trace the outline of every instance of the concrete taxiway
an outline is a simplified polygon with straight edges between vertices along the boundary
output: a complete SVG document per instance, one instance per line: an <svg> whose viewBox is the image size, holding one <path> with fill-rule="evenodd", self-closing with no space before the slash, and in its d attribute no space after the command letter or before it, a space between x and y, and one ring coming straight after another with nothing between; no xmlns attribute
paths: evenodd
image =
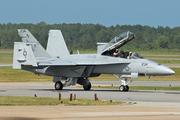
<svg viewBox="0 0 180 120"><path fill-rule="evenodd" d="M66 97L66 98L70 96L70 93L75 94L76 94L77 97L82 98L88 98L93 99L95 93L97 94L99 99L106 100L111 100L124 101L135 102L139 101L150 102L180 102L180 91L168 91L148 90L130 90L127 92L121 92L117 89L118 90L106 89L95 89L93 88L89 91L84 91L83 88L69 87L64 87L63 90L58 90L58 91L54 89L54 83L50 82L33 82L29 83L1 83L0 86L0 95L3 96L34 96L35 93L37 96L48 97L58 97L59 93L63 94L62 95L62 97ZM99 81L99 85L104 84L105 81ZM159 83L163 82L165 81L159 81ZM92 82L93 85L96 82Z"/></svg>

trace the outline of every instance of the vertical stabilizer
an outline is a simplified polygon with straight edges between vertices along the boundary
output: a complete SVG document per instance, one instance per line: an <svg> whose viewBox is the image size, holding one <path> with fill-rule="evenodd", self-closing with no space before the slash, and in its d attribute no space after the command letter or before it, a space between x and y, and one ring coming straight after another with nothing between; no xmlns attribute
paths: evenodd
<svg viewBox="0 0 180 120"><path fill-rule="evenodd" d="M29 31L30 30L24 29L18 29L18 33L22 39L23 42L26 43L34 43L32 44L31 45L35 58L36 56L36 59L42 59L51 58L51 57L41 45Z"/></svg>
<svg viewBox="0 0 180 120"><path fill-rule="evenodd" d="M60 56L59 57L63 55L69 55L69 51L68 50L62 34L60 30L50 30L49 33L49 35L47 47L47 51L52 57L56 57Z"/></svg>

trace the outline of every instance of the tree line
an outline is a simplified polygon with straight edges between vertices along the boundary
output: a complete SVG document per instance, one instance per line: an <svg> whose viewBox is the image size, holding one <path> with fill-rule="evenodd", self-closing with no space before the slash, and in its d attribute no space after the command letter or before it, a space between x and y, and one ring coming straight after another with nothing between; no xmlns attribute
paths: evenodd
<svg viewBox="0 0 180 120"><path fill-rule="evenodd" d="M174 27L174 28L158 26L157 28L152 27L148 26L136 25L119 25L107 27L104 26L99 24L79 24L81 23L68 24L64 23L60 24L51 24L53 25L46 24L43 20L42 22L35 24L28 23L14 24L10 23L4 24L0 24L0 49L13 49L14 42L18 42L22 41L18 34L17 29L28 29L34 36L43 46L45 48L46 48L48 37L48 33L50 29L59 29L61 30L69 50L87 50L85 49L92 50L96 50L97 46L96 43L99 42L108 42L116 36L121 33L125 31L131 31L135 33L136 37L131 41L127 44L122 47L122 49L131 50L142 50L144 51L161 49L172 50L180 51L180 27Z"/></svg>

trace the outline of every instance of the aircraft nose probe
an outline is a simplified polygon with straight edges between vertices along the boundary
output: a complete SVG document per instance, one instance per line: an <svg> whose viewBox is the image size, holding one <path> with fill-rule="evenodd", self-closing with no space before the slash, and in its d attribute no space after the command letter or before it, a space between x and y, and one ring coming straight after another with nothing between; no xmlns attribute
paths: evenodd
<svg viewBox="0 0 180 120"><path fill-rule="evenodd" d="M159 75L169 75L176 74L174 73L176 72L171 69L165 66L161 65L157 67L156 68L156 73Z"/></svg>

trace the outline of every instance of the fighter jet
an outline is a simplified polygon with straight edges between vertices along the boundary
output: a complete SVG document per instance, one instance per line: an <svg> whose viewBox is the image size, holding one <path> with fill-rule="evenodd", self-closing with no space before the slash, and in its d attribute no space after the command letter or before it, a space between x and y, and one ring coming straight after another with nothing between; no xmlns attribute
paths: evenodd
<svg viewBox="0 0 180 120"><path fill-rule="evenodd" d="M13 67L15 69L20 69L32 72L36 74L41 74L51 76L53 76L53 81L55 84L54 86L56 90L61 90L67 86L79 84L83 86L84 90L91 90L91 84L88 77L97 77L101 74L113 74L121 83L119 89L121 91L128 91L129 89L128 85L132 82L127 79L138 79L138 76L146 76L144 75L153 76L173 75L175 72L169 68L157 63L150 60L144 58L136 52L131 55L121 52L118 56L114 57L113 54L115 50L121 47L127 43L134 39L135 35L133 32L127 31L120 34L115 37L108 43L97 43L97 50L98 48L97 54L69 54L67 47L62 34L60 30L50 30L48 40L47 47L46 51L41 45L35 38L27 29L18 29L18 33L22 39L23 42L14 42ZM66 80L63 84L61 80ZM129 56L129 59L126 57Z"/></svg>

